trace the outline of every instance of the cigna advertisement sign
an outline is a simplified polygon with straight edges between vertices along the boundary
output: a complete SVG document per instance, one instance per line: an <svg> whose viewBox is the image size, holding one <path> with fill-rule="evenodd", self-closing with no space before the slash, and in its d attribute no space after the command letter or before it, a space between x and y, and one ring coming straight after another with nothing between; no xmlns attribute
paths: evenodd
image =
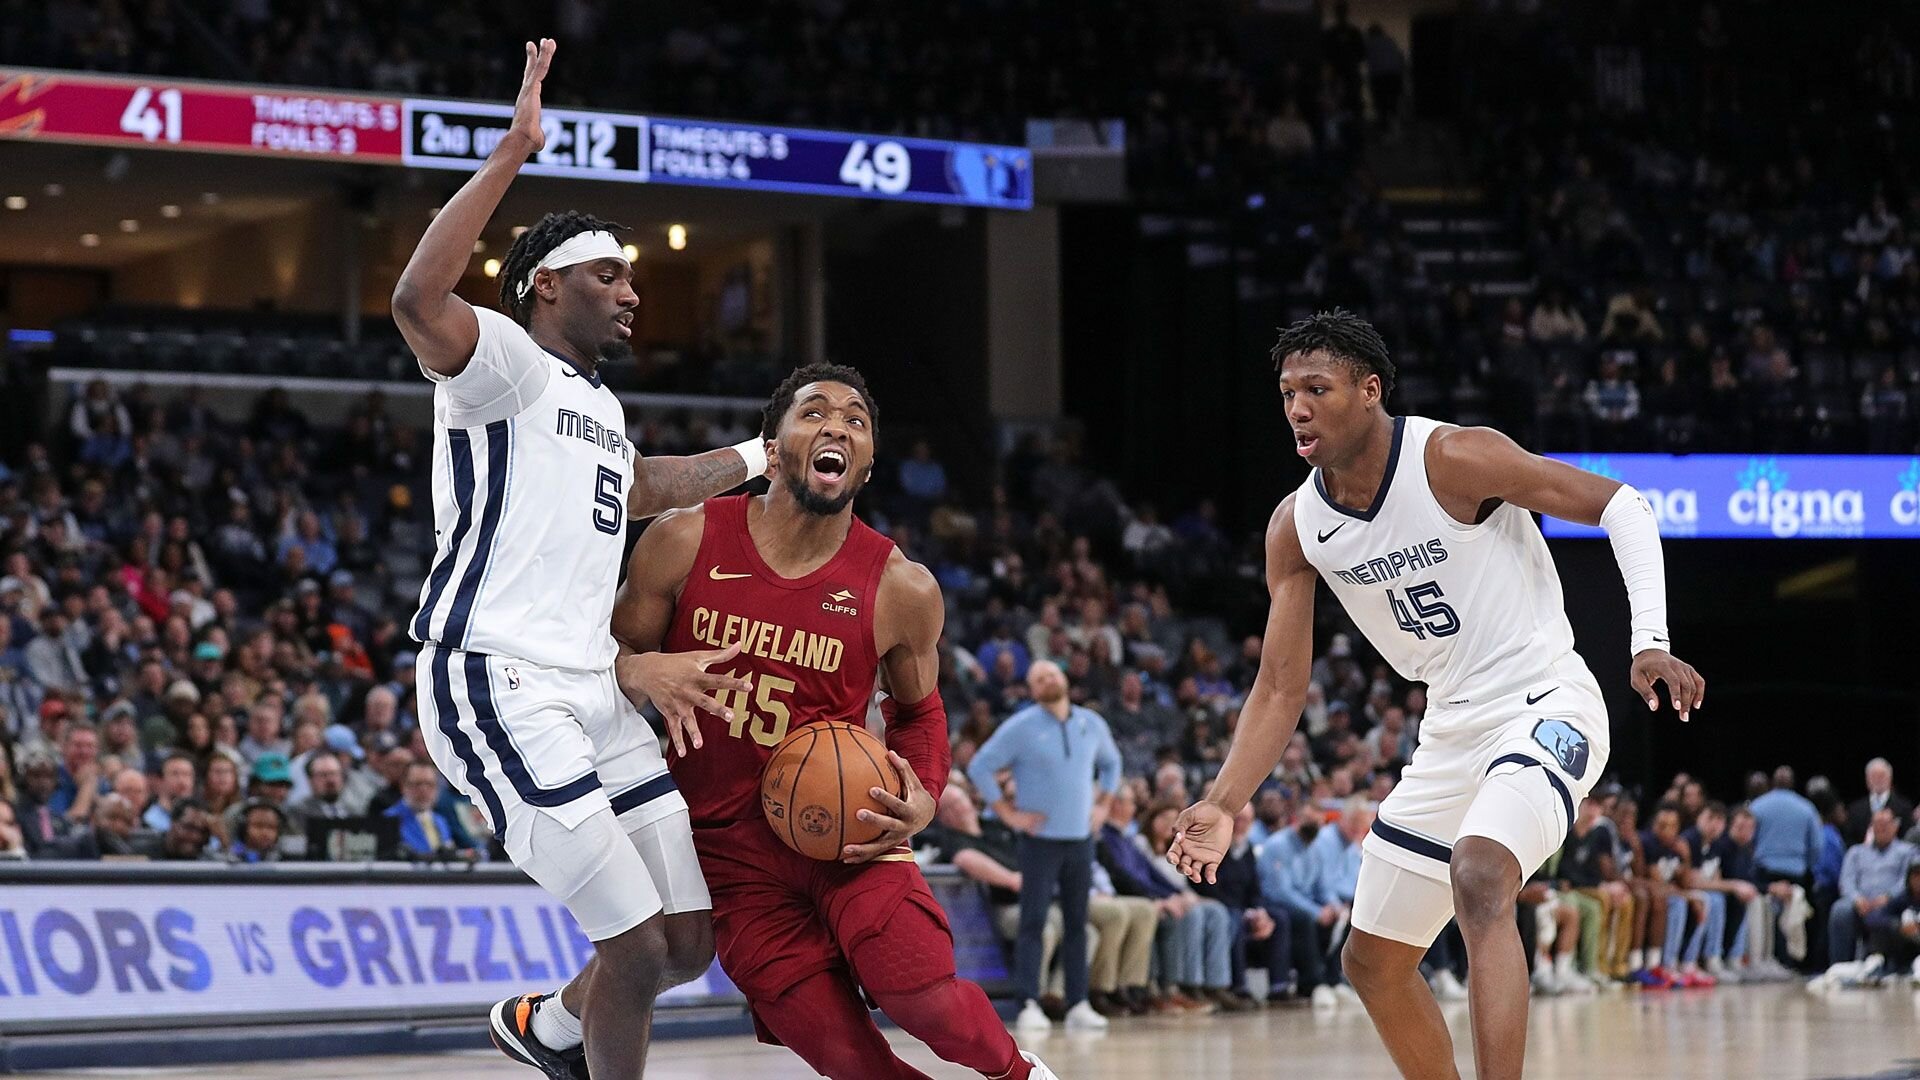
<svg viewBox="0 0 1920 1080"><path fill-rule="evenodd" d="M1810 538L1920 538L1920 457L1864 455L1589 455L1549 454L1553 458L1633 485L1649 499L1665 537L1789 539ZM1549 537L1600 537L1600 529L1546 517L1542 529Z"/></svg>

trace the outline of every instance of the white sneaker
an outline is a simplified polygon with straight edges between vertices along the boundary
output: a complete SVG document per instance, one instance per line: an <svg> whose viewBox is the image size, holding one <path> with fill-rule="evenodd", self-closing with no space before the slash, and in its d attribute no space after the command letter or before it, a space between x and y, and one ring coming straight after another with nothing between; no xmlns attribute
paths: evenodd
<svg viewBox="0 0 1920 1080"><path fill-rule="evenodd" d="M1444 1002L1468 1000L1468 990L1450 969L1444 968L1430 980L1430 985L1437 999Z"/></svg>
<svg viewBox="0 0 1920 1080"><path fill-rule="evenodd" d="M1532 973L1531 984L1534 993L1540 996L1552 996L1558 994L1561 989L1549 963L1537 963Z"/></svg>
<svg viewBox="0 0 1920 1080"><path fill-rule="evenodd" d="M1594 994L1598 992L1598 984L1591 978L1575 970L1561 980L1563 990L1576 994Z"/></svg>
<svg viewBox="0 0 1920 1080"><path fill-rule="evenodd" d="M1314 988L1310 995L1311 1006L1317 1009L1332 1009L1337 1008L1339 999L1332 987L1324 984Z"/></svg>
<svg viewBox="0 0 1920 1080"><path fill-rule="evenodd" d="M1015 1020L1015 1029L1020 1032L1037 1033L1051 1031L1052 1023L1036 1000L1028 999Z"/></svg>
<svg viewBox="0 0 1920 1080"><path fill-rule="evenodd" d="M1109 1019L1093 1009L1087 1001L1081 1001L1073 1006L1067 1011L1064 1023L1068 1031L1090 1031L1105 1032L1110 1026Z"/></svg>
<svg viewBox="0 0 1920 1080"><path fill-rule="evenodd" d="M1031 1080L1060 1080L1060 1078L1034 1054L1028 1051L1022 1051L1020 1057L1032 1066L1029 1076Z"/></svg>

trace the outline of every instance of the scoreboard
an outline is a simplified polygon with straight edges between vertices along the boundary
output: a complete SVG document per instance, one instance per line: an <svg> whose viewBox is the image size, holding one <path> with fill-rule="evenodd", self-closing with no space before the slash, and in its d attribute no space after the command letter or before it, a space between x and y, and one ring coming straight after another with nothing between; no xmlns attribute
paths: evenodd
<svg viewBox="0 0 1920 1080"><path fill-rule="evenodd" d="M510 105L22 69L0 69L0 138L264 155L465 171L477 169L507 129L513 111ZM547 145L521 170L538 175L841 196L1024 210L1033 206L1033 155L1021 147L548 107L541 112Z"/></svg>

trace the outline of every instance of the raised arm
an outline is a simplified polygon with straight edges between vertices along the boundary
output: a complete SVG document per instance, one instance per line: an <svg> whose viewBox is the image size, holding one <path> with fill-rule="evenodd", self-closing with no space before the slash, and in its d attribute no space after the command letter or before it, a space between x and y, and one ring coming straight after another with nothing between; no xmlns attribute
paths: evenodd
<svg viewBox="0 0 1920 1080"><path fill-rule="evenodd" d="M1297 727L1310 678L1312 613L1316 574L1301 548L1293 515L1293 495L1282 501L1269 522L1265 544L1270 606L1262 646L1261 663L1224 763L1204 800L1183 812L1176 824L1175 841L1167 857L1193 880L1214 881L1214 872L1231 844L1232 820L1274 768Z"/></svg>
<svg viewBox="0 0 1920 1080"><path fill-rule="evenodd" d="M1565 520L1602 527L1608 535L1627 588L1631 614L1631 684L1651 710L1659 707L1654 683L1665 683L1681 721L1703 705L1705 681L1694 668L1671 655L1663 558L1658 527L1650 504L1632 486L1525 451L1502 433L1486 428L1448 428L1429 439L1425 464L1434 493L1447 513L1462 523L1478 522L1490 500L1499 500Z"/></svg>
<svg viewBox="0 0 1920 1080"><path fill-rule="evenodd" d="M435 216L398 280L392 298L392 314L406 342L428 369L442 376L458 376L474 354L480 331L472 308L454 294L486 224L526 159L545 145L540 119L541 85L556 48L553 39L525 44L526 64L510 127L480 168Z"/></svg>

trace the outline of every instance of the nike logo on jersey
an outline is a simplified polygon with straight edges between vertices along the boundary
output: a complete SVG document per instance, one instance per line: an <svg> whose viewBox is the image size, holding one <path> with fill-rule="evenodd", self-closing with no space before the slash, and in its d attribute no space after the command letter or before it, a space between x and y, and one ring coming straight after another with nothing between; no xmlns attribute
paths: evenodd
<svg viewBox="0 0 1920 1080"><path fill-rule="evenodd" d="M752 577L752 573L722 573L717 565L710 569L709 576L711 580L720 581L743 579Z"/></svg>
<svg viewBox="0 0 1920 1080"><path fill-rule="evenodd" d="M1529 706L1535 704L1558 689L1557 686L1544 692L1537 696L1527 695L1526 702Z"/></svg>
<svg viewBox="0 0 1920 1080"><path fill-rule="evenodd" d="M1344 527L1347 522L1342 522L1332 529L1325 532L1316 534L1318 542L1324 543Z"/></svg>

